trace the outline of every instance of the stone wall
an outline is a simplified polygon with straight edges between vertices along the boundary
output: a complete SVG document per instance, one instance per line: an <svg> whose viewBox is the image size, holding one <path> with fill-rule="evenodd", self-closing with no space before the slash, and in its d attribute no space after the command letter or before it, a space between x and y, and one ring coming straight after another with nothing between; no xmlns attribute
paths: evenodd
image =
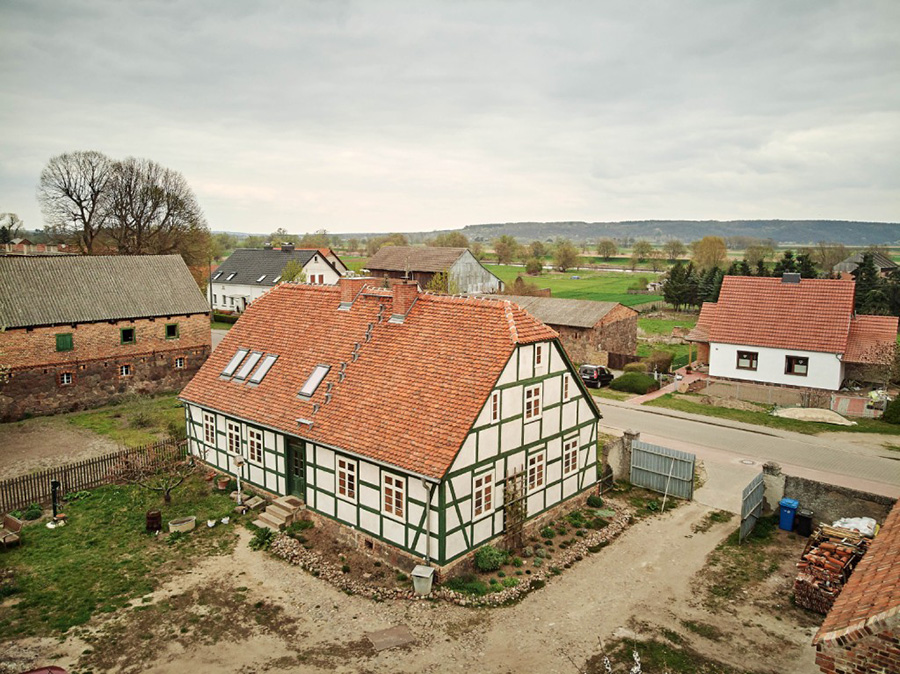
<svg viewBox="0 0 900 674"><path fill-rule="evenodd" d="M620 305L612 310L594 328L581 328L565 325L547 324L559 333L562 345L573 362L609 366L609 354L619 354L623 356L635 356L637 348L637 314L634 310Z"/></svg>
<svg viewBox="0 0 900 674"><path fill-rule="evenodd" d="M28 416L70 412L115 402L132 393L151 394L181 390L190 380L209 356L211 348L207 345L191 348L175 348L169 350L92 360L85 360L12 369L5 383L0 383L0 422L13 421ZM130 365L131 374L123 377L120 373L120 365ZM184 358L183 368L176 368L176 358ZM71 383L64 383L63 374L71 375Z"/></svg>
<svg viewBox="0 0 900 674"><path fill-rule="evenodd" d="M871 517L879 523L883 522L897 499L821 482L801 477L782 474L779 464L768 463L763 466L765 489L765 508L768 512L777 510L779 501L783 498L797 499L800 508L814 511L813 526L823 523L830 525L835 521L843 517Z"/></svg>

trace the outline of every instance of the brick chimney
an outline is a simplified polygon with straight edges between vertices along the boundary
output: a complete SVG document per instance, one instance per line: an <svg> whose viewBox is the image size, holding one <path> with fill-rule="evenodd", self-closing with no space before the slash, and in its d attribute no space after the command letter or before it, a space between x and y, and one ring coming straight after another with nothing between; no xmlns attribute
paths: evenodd
<svg viewBox="0 0 900 674"><path fill-rule="evenodd" d="M293 252L295 247L293 243L282 243L281 248L282 252Z"/></svg>
<svg viewBox="0 0 900 674"><path fill-rule="evenodd" d="M404 317L409 311L412 305L418 297L419 289L416 281L403 281L392 284L392 290L393 300L391 313L393 317Z"/></svg>
<svg viewBox="0 0 900 674"><path fill-rule="evenodd" d="M378 280L371 277L343 277L338 280L341 295L339 309L344 310L349 310L354 300L365 285L378 285Z"/></svg>

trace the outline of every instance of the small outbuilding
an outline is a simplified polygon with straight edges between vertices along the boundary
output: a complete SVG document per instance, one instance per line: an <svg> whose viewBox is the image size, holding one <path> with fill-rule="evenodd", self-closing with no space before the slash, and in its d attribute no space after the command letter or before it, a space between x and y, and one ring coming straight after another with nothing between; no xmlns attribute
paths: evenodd
<svg viewBox="0 0 900 674"><path fill-rule="evenodd" d="M403 279L415 281L424 289L446 292L451 294L496 293L503 289L502 281L482 265L467 248L432 247L418 246L384 246L366 264L369 274L375 278ZM433 280L438 273L443 275L443 283L437 284L443 287L435 287Z"/></svg>

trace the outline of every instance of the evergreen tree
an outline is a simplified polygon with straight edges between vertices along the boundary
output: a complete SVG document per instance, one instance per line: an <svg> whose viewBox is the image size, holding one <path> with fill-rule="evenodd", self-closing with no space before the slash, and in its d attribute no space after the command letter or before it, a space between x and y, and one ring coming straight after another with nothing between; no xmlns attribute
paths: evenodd
<svg viewBox="0 0 900 674"><path fill-rule="evenodd" d="M663 287L663 296L666 302L672 305L676 311L688 304L689 291L687 270L680 260L668 271L668 277Z"/></svg>
<svg viewBox="0 0 900 674"><path fill-rule="evenodd" d="M743 276L751 276L752 274L751 268L747 260L745 259L738 262L739 271L738 275Z"/></svg>
<svg viewBox="0 0 900 674"><path fill-rule="evenodd" d="M858 309L858 314L869 315L890 315L891 311L891 307L888 297L882 289L877 288L867 292L863 297L863 300ZM857 292L857 299L860 297Z"/></svg>
<svg viewBox="0 0 900 674"><path fill-rule="evenodd" d="M700 276L691 261L686 268L686 292L685 303L690 306L700 307Z"/></svg>
<svg viewBox="0 0 900 674"><path fill-rule="evenodd" d="M769 276L769 274L765 264L765 260L759 259L757 262L755 275L759 277Z"/></svg>
<svg viewBox="0 0 900 674"><path fill-rule="evenodd" d="M816 269L816 265L809 254L801 254L796 257L797 265L797 272L798 270L802 278L818 278L818 270Z"/></svg>
<svg viewBox="0 0 900 674"><path fill-rule="evenodd" d="M879 274L879 270L874 263L871 253L865 253L861 262L855 271L856 284L855 305L857 313L868 313L862 309L865 304L869 303L873 306L878 307L881 303L881 299L875 296L870 299L869 295L871 292L882 289L883 281ZM882 292L885 303L888 297Z"/></svg>
<svg viewBox="0 0 900 674"><path fill-rule="evenodd" d="M776 277L780 277L785 273L795 273L798 271L797 264L792 251L786 250L781 260L776 263L773 269L772 276Z"/></svg>
<svg viewBox="0 0 900 674"><path fill-rule="evenodd" d="M713 303L718 301L725 275L721 270L716 270L715 278L713 283L711 296L706 300Z"/></svg>

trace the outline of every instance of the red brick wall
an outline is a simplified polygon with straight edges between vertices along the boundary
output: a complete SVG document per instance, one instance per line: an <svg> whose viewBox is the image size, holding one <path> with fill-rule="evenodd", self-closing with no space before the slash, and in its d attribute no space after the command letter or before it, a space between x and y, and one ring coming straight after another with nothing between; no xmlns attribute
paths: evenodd
<svg viewBox="0 0 900 674"><path fill-rule="evenodd" d="M104 322L34 328L30 330L18 328L0 332L0 364L16 369L53 364L72 363L101 358L117 358L163 351L204 347L210 348L211 342L210 322L206 313L189 316L178 316L128 321ZM73 338L73 350L56 352L56 334L71 333ZM136 340L134 344L124 345L120 344L120 332L121 328L135 328ZM178 323L179 338L170 340L165 339L165 326L169 323Z"/></svg>
<svg viewBox="0 0 900 674"><path fill-rule="evenodd" d="M597 365L608 365L608 353L635 355L637 347L637 313L625 306L619 306L610 311L594 328L577 328L569 326L549 325L560 334L560 341L572 360L577 363L591 363Z"/></svg>
<svg viewBox="0 0 900 674"><path fill-rule="evenodd" d="M851 643L840 644L846 639L842 636L836 640L817 644L816 663L824 674L894 674L900 671L900 626L895 624L879 632L871 627L864 629L874 632Z"/></svg>
<svg viewBox="0 0 900 674"><path fill-rule="evenodd" d="M0 333L0 421L12 421L28 416L73 411L115 402L130 393L147 394L181 390L209 356L211 335L208 315L201 314L188 317L180 316L166 319L108 322L49 328L15 329ZM61 352L56 351L57 333L72 333L74 349ZM120 345L120 331L124 327L133 327L136 332L136 344ZM165 324L178 322L180 338L165 340ZM128 364L132 370L130 375L121 377L120 366ZM72 384L63 384L63 374L71 374ZM184 368L176 368L176 358L184 358Z"/></svg>

